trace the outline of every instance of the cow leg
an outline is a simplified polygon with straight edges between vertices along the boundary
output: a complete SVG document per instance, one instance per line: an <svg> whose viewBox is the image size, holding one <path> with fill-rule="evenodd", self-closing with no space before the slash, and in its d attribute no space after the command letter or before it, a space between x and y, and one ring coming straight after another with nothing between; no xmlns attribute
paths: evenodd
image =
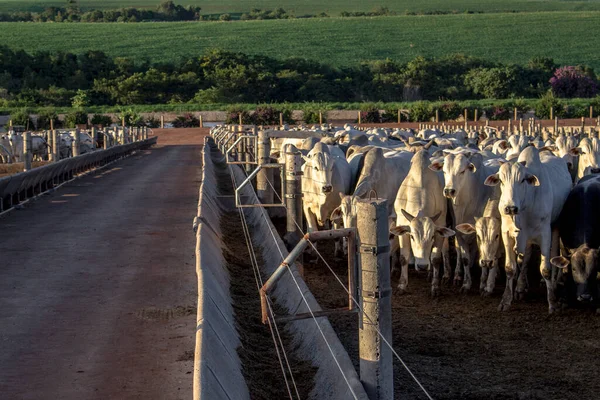
<svg viewBox="0 0 600 400"><path fill-rule="evenodd" d="M389 242L390 246L390 250L391 262L390 261L391 269L391 280L395 281L400 272L399 269L399 238L393 235L392 236Z"/></svg>
<svg viewBox="0 0 600 400"><path fill-rule="evenodd" d="M406 292L408 283L408 261L410 257L410 239L409 235L399 235L400 245L400 257L399 259L401 271L400 281L398 286L400 294L404 294Z"/></svg>
<svg viewBox="0 0 600 400"><path fill-rule="evenodd" d="M498 271L498 259L496 259L495 261L494 259L494 264L493 268L489 270L489 274L487 280L487 284L484 294L483 292L483 296L491 296L495 288L496 279Z"/></svg>
<svg viewBox="0 0 600 400"><path fill-rule="evenodd" d="M501 311L508 311L511 305L514 293L514 279L517 272L517 265L516 254L514 250L515 246L515 239L507 232L502 232L505 249L506 259L505 267L506 275L506 287L500 304L498 308Z"/></svg>
<svg viewBox="0 0 600 400"><path fill-rule="evenodd" d="M477 258L477 246L471 242L465 241L461 247L463 254L464 278L464 282L461 288L461 292L466 293L471 289L472 283L471 268L472 270L474 260Z"/></svg>
<svg viewBox="0 0 600 400"><path fill-rule="evenodd" d="M554 312L558 309L557 306L555 288L552 278L552 266L550 263L552 239L552 233L549 227L541 233L540 247L541 249L541 255L540 272L546 283L549 312L550 314Z"/></svg>
<svg viewBox="0 0 600 400"><path fill-rule="evenodd" d="M309 207L305 207L304 210L307 222L307 233L318 231L318 226L316 216ZM312 245L307 248L307 252L312 258L308 261L311 263L315 263L318 261L318 257L315 251L317 246L316 243L312 243Z"/></svg>
<svg viewBox="0 0 600 400"><path fill-rule="evenodd" d="M435 244L432 250L431 255L430 269L432 270L431 291L431 296L436 297L440 295L440 270L443 262L442 257L441 251L443 244L443 240L446 238L436 238Z"/></svg>
<svg viewBox="0 0 600 400"><path fill-rule="evenodd" d="M533 249L531 243L527 243L524 256L517 255L517 262L520 267L519 269L518 280L515 295L515 300L523 300L527 294L528 288L528 268L530 261Z"/></svg>
<svg viewBox="0 0 600 400"><path fill-rule="evenodd" d="M442 254L444 266L444 272L442 280L442 284L446 285L450 284L451 280L452 273L452 269L450 261L450 249L449 238L444 238L442 250Z"/></svg>
<svg viewBox="0 0 600 400"><path fill-rule="evenodd" d="M346 237L341 239L336 239L334 242L334 257L338 258L342 258L345 255L347 255L347 242L345 241ZM332 222L333 228L334 229L341 229L343 228L343 224L338 222Z"/></svg>
<svg viewBox="0 0 600 400"><path fill-rule="evenodd" d="M488 268L481 268L481 272L480 287L480 293L483 297L484 296L486 288L486 285L490 269Z"/></svg>
<svg viewBox="0 0 600 400"><path fill-rule="evenodd" d="M550 252L550 257L555 257L560 255L560 239L559 230L556 228L552 228L551 234L552 236L551 241L552 239L552 244ZM562 269L552 267L552 281L555 288L559 281L559 278L562 274Z"/></svg>
<svg viewBox="0 0 600 400"><path fill-rule="evenodd" d="M456 240L456 248L455 246L456 252L456 266L454 274L454 285L457 286L461 285L462 277L463 261L461 249L460 245L458 240Z"/></svg>

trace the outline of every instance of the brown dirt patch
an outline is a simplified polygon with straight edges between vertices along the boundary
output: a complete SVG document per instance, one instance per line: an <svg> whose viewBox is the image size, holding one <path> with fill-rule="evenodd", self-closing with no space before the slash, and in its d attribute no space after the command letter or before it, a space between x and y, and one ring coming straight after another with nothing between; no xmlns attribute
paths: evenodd
<svg viewBox="0 0 600 400"><path fill-rule="evenodd" d="M158 137L158 146L171 145L204 145L204 137L209 134L210 128L172 128L170 129L153 129L152 133Z"/></svg>

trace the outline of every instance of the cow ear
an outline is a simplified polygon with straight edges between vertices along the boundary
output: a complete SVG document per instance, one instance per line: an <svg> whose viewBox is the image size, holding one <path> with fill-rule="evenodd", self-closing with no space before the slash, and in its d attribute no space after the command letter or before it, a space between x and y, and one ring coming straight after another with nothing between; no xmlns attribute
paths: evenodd
<svg viewBox="0 0 600 400"><path fill-rule="evenodd" d="M485 181L484 184L487 186L497 186L500 182L500 178L499 180L498 174L493 174L489 176L488 176Z"/></svg>
<svg viewBox="0 0 600 400"><path fill-rule="evenodd" d="M466 168L470 171L474 173L474 171L475 173L477 169L476 167L473 163L469 163L468 167Z"/></svg>
<svg viewBox="0 0 600 400"><path fill-rule="evenodd" d="M474 225L468 223L464 223L462 224L456 225L456 230L464 234L472 234L476 232L476 229Z"/></svg>
<svg viewBox="0 0 600 400"><path fill-rule="evenodd" d="M346 195L342 192L340 192L338 193L341 200L343 200L345 196Z"/></svg>
<svg viewBox="0 0 600 400"><path fill-rule="evenodd" d="M278 159L280 156L280 151L274 151L276 152L272 152L270 155L271 158Z"/></svg>
<svg viewBox="0 0 600 400"><path fill-rule="evenodd" d="M311 158L307 156L301 155L302 159L307 163L311 161Z"/></svg>
<svg viewBox="0 0 600 400"><path fill-rule="evenodd" d="M578 156L584 154L585 154L581 148L579 147L574 147L576 148L572 148L569 150L569 154L573 156Z"/></svg>
<svg viewBox="0 0 600 400"><path fill-rule="evenodd" d="M413 216L403 209L401 209L401 211L404 217L410 222L412 222L412 221L415 217Z"/></svg>
<svg viewBox="0 0 600 400"><path fill-rule="evenodd" d="M410 233L410 226L405 225L403 226L397 226L390 229L390 232L392 235L399 236Z"/></svg>
<svg viewBox="0 0 600 400"><path fill-rule="evenodd" d="M556 267L561 269L565 269L567 268L569 264L569 260L566 258L562 256L555 256L557 257L553 257L550 261L552 265Z"/></svg>
<svg viewBox="0 0 600 400"><path fill-rule="evenodd" d="M533 186L540 186L540 183L538 179L535 175L529 174L525 179L526 182Z"/></svg>
<svg viewBox="0 0 600 400"><path fill-rule="evenodd" d="M443 168L444 163L439 161L435 161L429 165L429 169L436 172L441 171Z"/></svg>
<svg viewBox="0 0 600 400"><path fill-rule="evenodd" d="M557 151L557 147L553 145L549 145L547 146L546 146L539 148L539 152L546 151L554 152Z"/></svg>
<svg viewBox="0 0 600 400"><path fill-rule="evenodd" d="M503 150L508 150L510 146L506 140L501 140L498 145L499 148Z"/></svg>
<svg viewBox="0 0 600 400"><path fill-rule="evenodd" d="M443 237L450 237L455 235L455 231L454 231L451 229L444 227L436 227L436 233Z"/></svg>
<svg viewBox="0 0 600 400"><path fill-rule="evenodd" d="M333 223L334 222L338 223L342 221L343 215L341 208L342 207L336 207L331 214L330 219Z"/></svg>

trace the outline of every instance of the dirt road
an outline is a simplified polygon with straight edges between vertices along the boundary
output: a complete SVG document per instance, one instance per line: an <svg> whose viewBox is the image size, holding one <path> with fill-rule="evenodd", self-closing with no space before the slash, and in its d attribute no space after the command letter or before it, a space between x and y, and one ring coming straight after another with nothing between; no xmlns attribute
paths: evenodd
<svg viewBox="0 0 600 400"><path fill-rule="evenodd" d="M3 217L0 221L0 399L187 399L191 397L196 301L196 281L194 265L194 237L191 227L196 208L201 172L201 147L203 130L159 131L159 145L66 185L57 191Z"/></svg>

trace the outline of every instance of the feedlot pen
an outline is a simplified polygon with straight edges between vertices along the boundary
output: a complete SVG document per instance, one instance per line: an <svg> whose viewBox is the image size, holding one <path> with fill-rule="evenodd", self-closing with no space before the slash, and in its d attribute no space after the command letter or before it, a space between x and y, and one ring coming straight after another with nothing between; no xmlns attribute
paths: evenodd
<svg viewBox="0 0 600 400"><path fill-rule="evenodd" d="M417 273L413 268L410 272L408 294L400 295L396 292L397 280L392 280L393 347L434 399L531 399L598 399L600 391L598 372L600 368L600 318L590 309L567 309L553 315L548 315L544 287L538 287L539 280L530 280L530 290L525 301L515 302L509 312L498 312L497 308L504 289L504 275L500 273L494 295L486 298L480 296L477 289L479 270L475 268L473 289L468 295L460 294L453 286L444 287L440 298L430 298L430 286L425 275ZM305 281L322 307L326 309L347 307L347 294L321 260L316 264L305 264L304 273ZM358 338L358 317L355 313L328 317L358 371L359 365ZM398 360L394 359L395 399L427 398ZM342 281L347 281L347 261L334 258L333 241L320 243L319 251ZM280 234L285 233L285 219L274 219Z"/></svg>

